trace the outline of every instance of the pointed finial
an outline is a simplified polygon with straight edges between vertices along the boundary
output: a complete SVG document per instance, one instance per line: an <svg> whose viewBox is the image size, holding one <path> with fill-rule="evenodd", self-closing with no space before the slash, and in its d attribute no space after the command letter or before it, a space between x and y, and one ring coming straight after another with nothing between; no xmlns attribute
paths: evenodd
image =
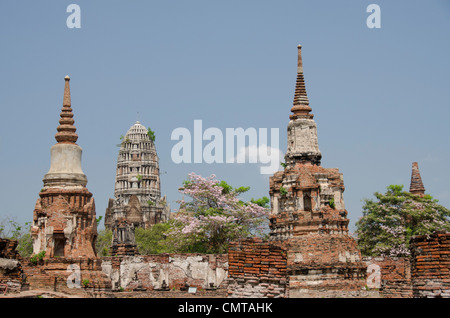
<svg viewBox="0 0 450 318"><path fill-rule="evenodd" d="M417 162L413 162L412 166L412 170L410 188L409 192L416 195L423 196L425 195L425 190L421 177L419 169L418 164Z"/></svg>
<svg viewBox="0 0 450 318"><path fill-rule="evenodd" d="M70 78L67 74L64 79L65 79L65 84L63 100L63 105L62 110L60 114L60 118L59 123L61 124L57 127L57 131L55 138L58 143L75 143L79 137L76 133L76 129L74 125L73 115L71 106L70 87Z"/></svg>
<svg viewBox="0 0 450 318"><path fill-rule="evenodd" d="M303 66L302 61L301 50L302 46L300 44L297 46L298 50L298 64L297 73L303 73Z"/></svg>
<svg viewBox="0 0 450 318"><path fill-rule="evenodd" d="M70 88L69 81L70 83L70 78L67 74L64 79L65 79L65 85L63 101L63 106L71 106Z"/></svg>
<svg viewBox="0 0 450 318"><path fill-rule="evenodd" d="M309 106L309 98L308 100L305 84L303 73L303 67L301 51L302 46L300 44L297 46L298 50L298 59L297 74L297 78L293 106L291 109L292 114L290 115L290 119L293 120L297 118L307 118L311 119L315 116L309 112L312 110Z"/></svg>

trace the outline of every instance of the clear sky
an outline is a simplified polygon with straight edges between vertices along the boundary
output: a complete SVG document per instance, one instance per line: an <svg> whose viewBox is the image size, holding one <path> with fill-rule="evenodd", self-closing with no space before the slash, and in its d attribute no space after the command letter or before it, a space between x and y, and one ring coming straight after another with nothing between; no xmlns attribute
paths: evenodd
<svg viewBox="0 0 450 318"><path fill-rule="evenodd" d="M404 184L408 190L413 160L418 162L426 191L450 208L449 88L450 80L450 2L445 0L417 1L334 1L266 0L188 1L80 1L11 1L1 0L0 5L0 219L10 215L20 222L31 221L35 203L50 165L50 148L54 143L62 102L65 74L71 77L72 108L79 138L77 143L83 148L82 167L88 178L87 186L95 198L97 215L104 215L108 199L113 196L119 138L138 120L156 132L156 146L160 160L162 192L174 208L180 196L177 190L190 171L206 176L213 173L234 186L251 186L244 199L268 196L268 175L260 175L259 164L175 164L171 158L171 149L177 143L170 138L174 128L183 127L193 130L194 119L202 120L204 128L280 128L280 151L286 152L286 129L293 100L297 65L297 44L301 43L306 87L318 128L319 146L323 156L322 165L328 168L340 168L346 188L344 196L353 232L354 223L361 214L362 199L372 197L375 191L383 192L389 184ZM381 28L368 29L366 8L373 2L381 7ZM68 28L66 7L73 2L81 7L81 28Z"/></svg>

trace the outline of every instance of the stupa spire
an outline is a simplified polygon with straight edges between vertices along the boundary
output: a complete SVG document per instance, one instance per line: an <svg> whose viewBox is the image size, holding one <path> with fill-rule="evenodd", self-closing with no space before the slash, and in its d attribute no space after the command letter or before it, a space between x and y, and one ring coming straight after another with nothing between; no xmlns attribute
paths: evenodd
<svg viewBox="0 0 450 318"><path fill-rule="evenodd" d="M65 84L63 100L63 106L60 115L59 126L57 127L57 131L55 138L58 143L76 143L78 136L76 133L76 128L74 124L73 114L71 106L70 87L70 77L66 75L65 80Z"/></svg>
<svg viewBox="0 0 450 318"><path fill-rule="evenodd" d="M311 108L309 105L309 100L307 95L304 77L303 72L303 67L301 51L302 46L298 44L298 59L297 76L295 92L293 106L291 109L292 114L290 115L290 119L303 118L312 118L315 116L312 114L310 114Z"/></svg>
<svg viewBox="0 0 450 318"><path fill-rule="evenodd" d="M418 164L417 162L413 162L412 166L412 170L410 188L409 192L416 195L423 196L424 196L425 192L425 190L421 177L419 169Z"/></svg>

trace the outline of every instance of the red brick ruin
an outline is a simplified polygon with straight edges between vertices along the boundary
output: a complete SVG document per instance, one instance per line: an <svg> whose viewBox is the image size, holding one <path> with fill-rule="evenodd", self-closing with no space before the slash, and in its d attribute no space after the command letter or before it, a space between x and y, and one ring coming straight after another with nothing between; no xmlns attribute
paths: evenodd
<svg viewBox="0 0 450 318"><path fill-rule="evenodd" d="M269 219L269 240L254 238L230 243L228 254L177 254L139 255L134 236L134 228L142 225L144 212L157 223L150 208L146 210L130 209L139 205L146 193L138 193L143 197L117 195L116 208L110 199L107 227L113 230L111 256L98 258L95 248L97 227L94 197L86 187L87 179L81 168L81 147L76 144L78 138L74 124L70 95L69 77L65 78L63 106L56 136L57 143L51 147L51 164L35 206L31 231L33 242L33 257L24 260L16 251L17 241L0 239L0 297L17 294L21 297L30 297L44 294L49 297L194 297L263 298L343 298L382 297L387 298L450 297L450 233L435 233L431 235L414 237L410 242L411 258L362 257L355 240L348 232L349 221L343 198L344 186L342 173L336 168L321 167L322 155L318 147L317 128L306 91L301 50L298 45L297 77L293 104L287 127L287 148L283 171L278 171L270 178L269 189L271 208ZM423 197L425 192L417 162L412 165L410 192ZM137 190L126 183L123 175L125 170L118 174L118 191ZM130 130L143 136L146 130L136 124ZM134 158L121 149L119 158ZM166 211L165 198L159 207ZM119 205L122 198L129 208ZM154 195L159 203L159 189Z"/></svg>
<svg viewBox="0 0 450 318"><path fill-rule="evenodd" d="M109 290L111 285L110 280L102 273L101 260L97 256L95 249L95 243L97 235L97 225L94 198L86 187L87 179L81 168L81 159L82 149L76 142L78 138L74 124L69 85L70 78L66 75L62 110L55 138L57 143L51 147L51 164L48 173L44 176L43 185L34 209L31 231L33 245L34 263L38 262L39 266L30 261L25 268L30 288L58 288L69 291L68 285L76 289L82 287L79 277L83 276L85 285L96 291Z"/></svg>

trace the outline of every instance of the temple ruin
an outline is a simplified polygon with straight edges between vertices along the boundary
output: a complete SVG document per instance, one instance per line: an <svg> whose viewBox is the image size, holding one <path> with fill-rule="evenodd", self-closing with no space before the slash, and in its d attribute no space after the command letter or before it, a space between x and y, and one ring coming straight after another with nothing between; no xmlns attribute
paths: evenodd
<svg viewBox="0 0 450 318"><path fill-rule="evenodd" d="M86 187L87 179L81 168L81 162L82 148L76 144L78 137L76 133L71 105L70 90L69 82L70 78L66 76L62 111L60 115L59 125L55 137L57 143L51 147L51 164L48 173L44 176L42 188L35 206L31 231L33 239L33 253L37 254L44 250L46 257L87 257L92 258L96 257L95 246L97 231L96 216L94 198Z"/></svg>
<svg viewBox="0 0 450 318"><path fill-rule="evenodd" d="M43 288L62 289L71 292L81 287L81 276L85 280L85 285L96 291L106 291L111 289L111 282L102 271L101 264L101 259L97 257L95 246L97 235L97 223L94 199L92 193L86 188L87 178L81 167L82 148L76 144L78 137L74 123L70 93L69 76L66 76L62 109L55 139L57 143L51 147L51 161L50 168L43 180L43 187L39 193L39 198L36 202L31 229L34 255L24 267L24 272L27 277L27 283L31 289Z"/></svg>
<svg viewBox="0 0 450 318"><path fill-rule="evenodd" d="M419 169L419 167L417 162L413 162L412 166L411 179L409 192L412 194L418 195L422 197L425 195L425 188L422 181Z"/></svg>
<svg viewBox="0 0 450 318"><path fill-rule="evenodd" d="M112 230L117 219L125 220L136 227L148 228L155 224L168 221L170 216L170 207L167 203L166 197L161 197L160 182L159 159L156 150L154 140L146 127L137 121L127 132L123 137L118 156L117 163L114 199L109 199L108 206L105 213L105 227Z"/></svg>
<svg viewBox="0 0 450 318"><path fill-rule="evenodd" d="M274 174L270 179L271 212L270 217L270 240L285 242L288 254L287 263L287 273L289 280L289 297L332 297L337 290L341 295L358 293L364 286L366 266L363 262L355 240L348 233L348 220L343 197L344 186L342 173L337 169L321 167L322 155L318 147L317 126L314 120L306 90L303 69L301 45L298 45L297 77L293 105L287 129L288 146L285 156L285 169Z"/></svg>

